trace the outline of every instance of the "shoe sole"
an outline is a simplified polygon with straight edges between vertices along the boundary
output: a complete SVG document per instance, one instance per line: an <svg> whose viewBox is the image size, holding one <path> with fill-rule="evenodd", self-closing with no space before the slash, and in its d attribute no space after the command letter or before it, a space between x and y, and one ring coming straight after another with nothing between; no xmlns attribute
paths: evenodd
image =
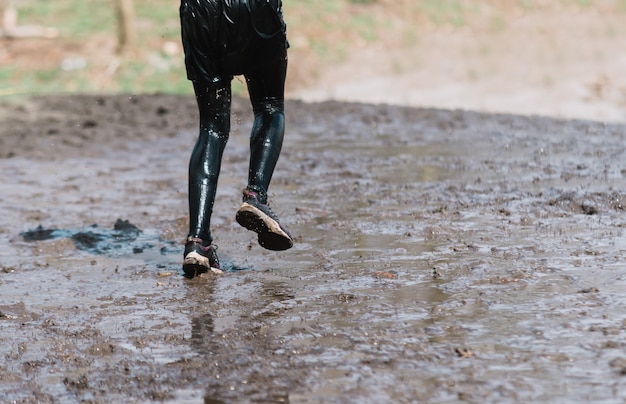
<svg viewBox="0 0 626 404"><path fill-rule="evenodd" d="M281 228L279 223L261 210L250 204L244 202L241 206L236 215L236 221L242 226L249 230L256 232L258 235L258 243L264 248L275 251L281 251L289 249L293 246L293 239Z"/></svg>
<svg viewBox="0 0 626 404"><path fill-rule="evenodd" d="M183 269L185 276L190 277L194 277L202 273L211 272L217 274L222 274L223 272L220 268L211 267L209 259L194 251L192 251L184 258L183 265Z"/></svg>

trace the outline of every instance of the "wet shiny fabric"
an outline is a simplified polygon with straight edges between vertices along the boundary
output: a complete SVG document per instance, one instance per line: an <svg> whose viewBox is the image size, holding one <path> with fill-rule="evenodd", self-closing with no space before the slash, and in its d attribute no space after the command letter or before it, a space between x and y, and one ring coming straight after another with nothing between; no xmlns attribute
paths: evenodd
<svg viewBox="0 0 626 404"><path fill-rule="evenodd" d="M181 30L188 78L193 81L198 80L210 81L216 76L245 74L265 65L274 63L275 59L284 57L288 43L286 39L286 27L282 15L282 0L182 0L180 10Z"/></svg>
<svg viewBox="0 0 626 404"><path fill-rule="evenodd" d="M281 151L285 129L284 106L284 88L287 66L287 44L280 0L217 1L197 0L183 0L181 6L181 18L188 76L193 82L198 106L200 122L199 136L193 149L189 165L189 201L190 221L189 236L211 241L210 222L221 164L222 157L230 131L231 83L234 74L244 73L254 114L254 121L250 137L250 160L247 188L258 193L262 203L266 203L271 178Z"/></svg>

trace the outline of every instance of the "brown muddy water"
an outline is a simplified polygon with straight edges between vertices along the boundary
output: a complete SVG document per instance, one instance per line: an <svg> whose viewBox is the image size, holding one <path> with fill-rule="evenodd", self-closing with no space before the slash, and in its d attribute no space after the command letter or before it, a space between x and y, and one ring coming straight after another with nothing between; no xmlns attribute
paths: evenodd
<svg viewBox="0 0 626 404"><path fill-rule="evenodd" d="M168 96L36 97L1 106L0 213L0 402L256 402L331 403L430 402L624 402L626 398L626 246L624 205L626 178L626 126L522 116L339 103L288 103L288 134L270 192L272 206L298 239L294 249L277 254L258 247L255 236L233 221L247 173L249 110L244 100L235 99L232 136L225 155L213 222L218 251L229 272L186 280L179 269L187 222L186 164L195 136L195 109L192 98Z"/></svg>

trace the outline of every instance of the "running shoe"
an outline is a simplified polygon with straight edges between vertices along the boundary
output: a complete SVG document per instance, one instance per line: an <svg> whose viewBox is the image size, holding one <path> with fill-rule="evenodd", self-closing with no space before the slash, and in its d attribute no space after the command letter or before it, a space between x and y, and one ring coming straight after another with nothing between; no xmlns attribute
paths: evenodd
<svg viewBox="0 0 626 404"><path fill-rule="evenodd" d="M218 274L224 273L223 272L220 267L218 256L216 255L217 246L209 244L207 245L202 239L189 237L185 245L183 266L183 270L187 278L192 278L200 274L210 272Z"/></svg>
<svg viewBox="0 0 626 404"><path fill-rule="evenodd" d="M262 203L257 192L246 189L243 190L243 202L236 214L236 219L239 224L249 230L256 232L258 235L258 242L263 248L276 251L287 250L293 246L293 238L289 233L279 222L278 218L266 203Z"/></svg>

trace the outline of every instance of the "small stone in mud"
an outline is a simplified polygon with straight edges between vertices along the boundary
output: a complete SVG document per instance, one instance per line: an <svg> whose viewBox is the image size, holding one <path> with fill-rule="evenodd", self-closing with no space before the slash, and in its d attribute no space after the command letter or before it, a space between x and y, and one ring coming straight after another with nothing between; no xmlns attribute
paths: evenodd
<svg viewBox="0 0 626 404"><path fill-rule="evenodd" d="M87 119L89 120L85 120L82 125L85 128L93 128L98 126L98 122L97 121L92 119Z"/></svg>
<svg viewBox="0 0 626 404"><path fill-rule="evenodd" d="M396 271L378 271L372 273L372 276L379 279L397 279L397 273L394 272Z"/></svg>
<svg viewBox="0 0 626 404"><path fill-rule="evenodd" d="M466 348L458 347L456 349L455 347L455 352L459 357L464 358L468 358L473 357L474 354L473 353L470 349Z"/></svg>
<svg viewBox="0 0 626 404"><path fill-rule="evenodd" d="M78 248L82 250L95 248L100 241L102 240L102 236L99 235L92 232L78 232L71 237L76 244Z"/></svg>
<svg viewBox="0 0 626 404"><path fill-rule="evenodd" d="M609 362L609 364L612 368L616 369L619 374L623 376L626 376L626 358L617 358Z"/></svg>
<svg viewBox="0 0 626 404"><path fill-rule="evenodd" d="M118 231L129 232L137 232L137 233L141 232L139 228L127 220L117 219L116 223L114 225L114 230Z"/></svg>
<svg viewBox="0 0 626 404"><path fill-rule="evenodd" d="M532 219L529 217L525 216L520 219L520 225L524 226L528 226L532 225Z"/></svg>
<svg viewBox="0 0 626 404"><path fill-rule="evenodd" d="M577 292L580 293L598 293L599 291L599 289L595 287L588 287L590 288L583 289Z"/></svg>
<svg viewBox="0 0 626 404"><path fill-rule="evenodd" d="M582 203L581 206L582 212L587 215L594 215L598 214L598 209L594 206L588 203Z"/></svg>
<svg viewBox="0 0 626 404"><path fill-rule="evenodd" d="M443 277L443 276L439 269L435 267L433 269L432 275L433 279L442 279Z"/></svg>
<svg viewBox="0 0 626 404"><path fill-rule="evenodd" d="M84 375L76 379L67 378L67 376L63 381L64 385L70 390L83 390L89 388L88 378Z"/></svg>
<svg viewBox="0 0 626 404"><path fill-rule="evenodd" d="M88 351L91 355L100 356L108 356L112 355L115 350L115 346L113 344L107 343L96 343L89 348Z"/></svg>
<svg viewBox="0 0 626 404"><path fill-rule="evenodd" d="M142 231L138 227L131 223L127 220L117 219L113 229L116 233L112 236L118 241L134 241Z"/></svg>
<svg viewBox="0 0 626 404"><path fill-rule="evenodd" d="M0 319L18 319L18 316L13 315L2 312L0 312Z"/></svg>
<svg viewBox="0 0 626 404"><path fill-rule="evenodd" d="M48 240L54 238L55 229L46 229L39 225L36 229L24 232L21 235L25 241L39 241Z"/></svg>
<svg viewBox="0 0 626 404"><path fill-rule="evenodd" d="M618 368L626 368L626 358L616 358L609 362L609 364L611 367Z"/></svg>

